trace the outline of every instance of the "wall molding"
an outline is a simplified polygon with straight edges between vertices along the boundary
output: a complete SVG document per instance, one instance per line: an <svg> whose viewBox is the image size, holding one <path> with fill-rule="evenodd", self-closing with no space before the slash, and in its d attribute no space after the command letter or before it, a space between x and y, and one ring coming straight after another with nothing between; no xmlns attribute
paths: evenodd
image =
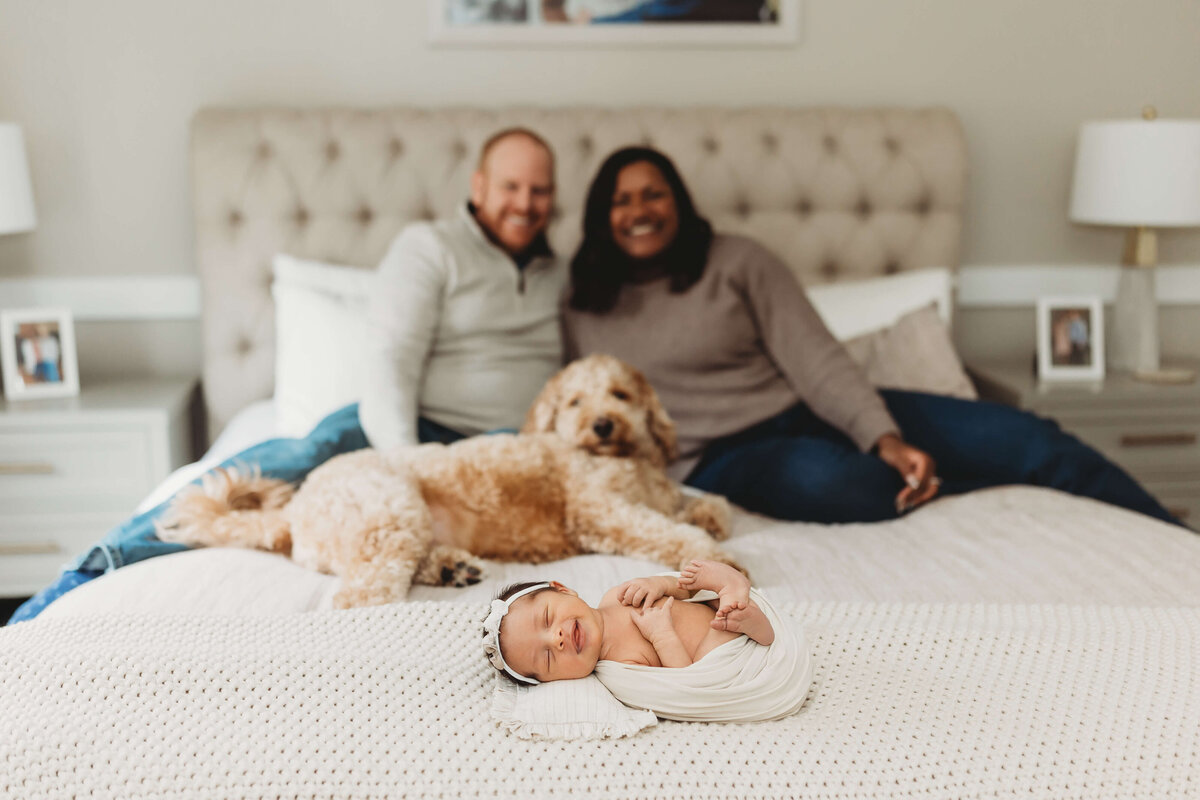
<svg viewBox="0 0 1200 800"><path fill-rule="evenodd" d="M201 314L201 292L197 275L128 275L124 276L0 279L0 308L68 307L79 321L197 320ZM1098 295L1108 304L1115 298L1119 267L1115 265L966 265L959 271L959 308L1008 308L1033 306L1040 295ZM1158 302L1168 306L1200 305L1200 264L1156 267Z"/></svg>
<svg viewBox="0 0 1200 800"><path fill-rule="evenodd" d="M1104 303L1114 302L1121 267L1116 265L965 265L960 269L958 305L963 308L997 308L1034 306L1039 296L1060 295L1099 295ZM1161 305L1170 306L1200 305L1200 265L1171 265L1155 267L1156 295Z"/></svg>
<svg viewBox="0 0 1200 800"><path fill-rule="evenodd" d="M76 321L191 320L199 319L201 307L199 279L194 275L128 275L124 276L0 279L0 306L7 308L64 307L71 309Z"/></svg>

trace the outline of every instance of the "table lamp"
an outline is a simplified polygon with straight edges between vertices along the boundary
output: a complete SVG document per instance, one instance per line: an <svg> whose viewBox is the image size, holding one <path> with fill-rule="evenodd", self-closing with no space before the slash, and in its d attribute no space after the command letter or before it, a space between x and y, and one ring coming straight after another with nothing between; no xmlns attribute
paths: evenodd
<svg viewBox="0 0 1200 800"><path fill-rule="evenodd" d="M14 123L0 123L0 235L28 231L35 228L36 220L30 176L21 129Z"/></svg>
<svg viewBox="0 0 1200 800"><path fill-rule="evenodd" d="M1114 310L1112 366L1147 381L1190 380L1195 374L1188 370L1161 370L1159 362L1159 342L1154 267L1157 261L1157 243L1154 228L1200 226L1200 120L1159 120L1153 107L1145 108L1142 119L1084 122L1079 133L1069 217L1079 223L1129 227Z"/></svg>

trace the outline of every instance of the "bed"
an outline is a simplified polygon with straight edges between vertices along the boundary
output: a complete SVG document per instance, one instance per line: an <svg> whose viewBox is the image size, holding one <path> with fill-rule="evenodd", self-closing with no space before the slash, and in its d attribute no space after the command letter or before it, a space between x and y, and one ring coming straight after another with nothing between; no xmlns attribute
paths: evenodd
<svg viewBox="0 0 1200 800"><path fill-rule="evenodd" d="M798 714L776 722L729 726L664 722L630 737L551 742L514 736L489 718L494 676L477 651L478 624L495 589L512 581L553 576L594 603L609 586L662 567L621 557L586 555L549 565L495 564L486 581L466 589L415 587L407 604L346 612L330 611L336 581L266 553L216 549L166 555L121 568L63 595L35 620L0 632L0 795L157 797L578 796L593 797L1184 797L1200 795L1200 685L1200 542L1189 532L1117 508L1043 489L1004 487L935 502L892 523L832 526L787 523L738 512L728 549L809 639L816 671L808 702ZM619 145L646 141L672 154L716 229L752 234L782 255L807 286L831 285L828 319L848 337L866 302L958 265L966 174L966 147L958 120L945 109L526 109L493 110L211 109L197 114L192 132L197 264L203 283L206 405L215 442L203 460L178 472L143 505L149 507L230 454L303 423L304 380L286 372L295 343L276 322L270 265L277 252L330 264L370 267L405 222L449 213L462 198L478 145L495 129L521 123L543 133L558 152L559 203L551 242L569 253L579 224L584 187L601 159Z"/></svg>

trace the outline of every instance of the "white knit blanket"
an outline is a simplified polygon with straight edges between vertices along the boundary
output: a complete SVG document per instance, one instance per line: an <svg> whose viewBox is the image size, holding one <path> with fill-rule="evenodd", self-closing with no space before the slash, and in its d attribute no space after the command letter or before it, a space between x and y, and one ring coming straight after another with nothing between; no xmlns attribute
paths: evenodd
<svg viewBox="0 0 1200 800"><path fill-rule="evenodd" d="M0 797L228 798L271 797L537 797L572 793L579 797L1043 798L1158 798L1200 796L1200 609L1040 606L827 604L779 605L804 623L815 663L812 696L800 713L777 721L737 725L665 722L628 739L560 742L522 741L498 729L487 714L493 676L478 650L482 605L413 603L389 608L262 618L78 618L27 623L0 631Z"/></svg>

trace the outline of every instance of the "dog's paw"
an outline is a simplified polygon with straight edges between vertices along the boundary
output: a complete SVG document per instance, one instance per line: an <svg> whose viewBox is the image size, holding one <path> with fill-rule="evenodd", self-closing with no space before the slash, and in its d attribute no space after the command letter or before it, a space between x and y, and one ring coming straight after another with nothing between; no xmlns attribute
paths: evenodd
<svg viewBox="0 0 1200 800"><path fill-rule="evenodd" d="M439 545L432 547L415 575L415 582L424 585L462 587L478 584L485 575L485 563L463 549Z"/></svg>
<svg viewBox="0 0 1200 800"><path fill-rule="evenodd" d="M453 566L443 565L440 569L440 581L442 586L463 587L476 584L482 580L483 572L481 567L463 560L456 562Z"/></svg>
<svg viewBox="0 0 1200 800"><path fill-rule="evenodd" d="M706 531L710 536L719 541L725 540L729 536L732 522L732 510L726 498L714 495L706 495L695 500L687 507L685 521Z"/></svg>

